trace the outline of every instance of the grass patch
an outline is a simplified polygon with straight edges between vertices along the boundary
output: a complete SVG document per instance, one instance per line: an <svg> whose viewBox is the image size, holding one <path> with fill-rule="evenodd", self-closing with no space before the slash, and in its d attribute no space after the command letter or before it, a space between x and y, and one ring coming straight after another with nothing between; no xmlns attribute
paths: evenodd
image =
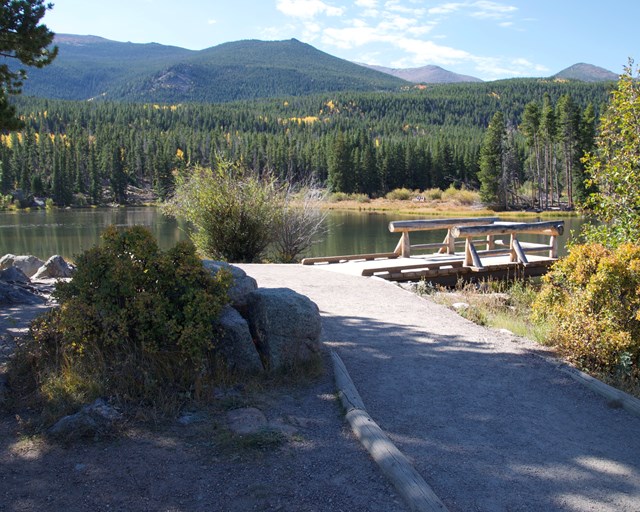
<svg viewBox="0 0 640 512"><path fill-rule="evenodd" d="M421 295L431 295L436 302L451 307L457 303L456 310L460 315L477 324L497 329L506 329L519 336L530 338L540 343L545 343L549 328L546 323L536 322L531 318L531 306L541 285L534 280L517 280L511 282L491 281L478 284L466 283L460 283L453 289L432 286L426 282L422 282L416 285L415 292Z"/></svg>

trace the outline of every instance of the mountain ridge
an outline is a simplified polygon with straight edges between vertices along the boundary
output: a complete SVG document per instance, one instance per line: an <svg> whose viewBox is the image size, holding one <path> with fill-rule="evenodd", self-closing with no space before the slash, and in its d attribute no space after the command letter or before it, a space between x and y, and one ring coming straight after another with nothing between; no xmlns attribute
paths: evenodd
<svg viewBox="0 0 640 512"><path fill-rule="evenodd" d="M360 65L386 73L408 81L414 83L449 83L472 82L484 82L481 79L468 75L459 74L445 69L439 66L433 65L429 65L413 68L390 68L382 66L365 64Z"/></svg>
<svg viewBox="0 0 640 512"><path fill-rule="evenodd" d="M60 49L58 57L49 67L31 70L24 86L24 94L52 99L85 100L100 98L114 101L159 102L219 102L342 91L390 91L404 89L418 83L436 84L482 82L479 78L459 74L431 65L415 68L396 69L355 63L333 56L297 39L279 41L245 40L228 42L200 50L192 50L155 43L118 42L92 35L58 34L54 40ZM550 78L587 81L617 80L617 76L608 70L581 63L565 69Z"/></svg>

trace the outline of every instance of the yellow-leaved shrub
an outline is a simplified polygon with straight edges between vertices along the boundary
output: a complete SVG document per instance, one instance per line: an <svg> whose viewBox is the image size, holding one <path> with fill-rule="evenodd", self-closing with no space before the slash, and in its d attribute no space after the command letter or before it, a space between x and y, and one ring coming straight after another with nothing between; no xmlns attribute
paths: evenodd
<svg viewBox="0 0 640 512"><path fill-rule="evenodd" d="M637 380L640 376L640 245L624 244L614 249L609 249L599 244L573 245L568 256L554 264L551 270L543 279L543 286L533 305L533 315L536 320L549 322L552 326L548 340L559 349L565 357L581 368L618 378Z"/></svg>

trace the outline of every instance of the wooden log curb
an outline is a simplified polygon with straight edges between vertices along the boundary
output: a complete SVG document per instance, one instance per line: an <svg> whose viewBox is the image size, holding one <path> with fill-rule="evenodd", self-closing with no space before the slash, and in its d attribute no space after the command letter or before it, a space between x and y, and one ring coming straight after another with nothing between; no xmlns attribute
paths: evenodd
<svg viewBox="0 0 640 512"><path fill-rule="evenodd" d="M447 512L448 510L431 488L409 461L397 448L369 415L366 410L363 402L340 357L335 351L331 351L334 369L334 376L340 399L346 412L346 416L356 436L394 486L411 510L415 512Z"/></svg>
<svg viewBox="0 0 640 512"><path fill-rule="evenodd" d="M630 413L640 416L640 400L631 395L624 392L616 388L612 387L597 379L573 367L563 364L559 369L569 375L574 379L595 393L601 395L609 400L611 405L618 405L626 410Z"/></svg>

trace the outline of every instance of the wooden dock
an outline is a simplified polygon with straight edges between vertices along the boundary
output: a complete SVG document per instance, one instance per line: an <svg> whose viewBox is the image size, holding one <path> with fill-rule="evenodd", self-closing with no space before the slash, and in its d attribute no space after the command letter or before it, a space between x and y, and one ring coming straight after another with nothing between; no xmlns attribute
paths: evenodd
<svg viewBox="0 0 640 512"><path fill-rule="evenodd" d="M455 285L459 281L478 281L490 279L502 280L543 275L558 257L557 237L564 232L564 221L552 221L528 223L512 222L502 222L496 217L395 221L389 223L389 232L402 234L393 252L307 258L302 260L303 265L321 265L328 270L364 276L375 276L392 281L426 281L447 286ZM442 243L411 244L410 232L442 230L446 233ZM542 235L550 237L547 244L520 241L518 235Z"/></svg>

